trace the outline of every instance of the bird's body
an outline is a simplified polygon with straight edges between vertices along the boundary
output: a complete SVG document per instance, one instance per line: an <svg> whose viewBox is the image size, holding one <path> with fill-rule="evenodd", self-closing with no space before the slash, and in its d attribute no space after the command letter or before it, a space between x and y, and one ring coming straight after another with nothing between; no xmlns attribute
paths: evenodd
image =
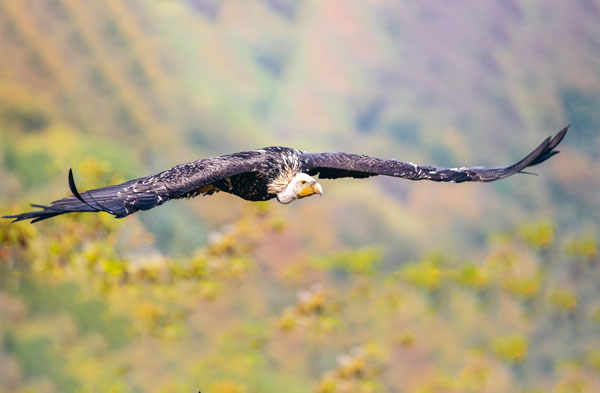
<svg viewBox="0 0 600 393"><path fill-rule="evenodd" d="M199 160L177 166L165 171L138 180L124 189L125 193L141 189L148 186L154 190L159 190L168 195L169 199L190 198L200 195L209 195L221 191L232 194L249 201L265 201L276 197L287 185L293 176L302 171L300 158L304 152L295 149L284 147L266 147L266 148ZM205 178L198 181L199 187L187 186L195 181L194 176L210 173L212 178ZM231 171L230 166L240 167L240 169Z"/></svg>
<svg viewBox="0 0 600 393"><path fill-rule="evenodd" d="M265 201L275 198L284 204L315 194L322 194L322 187L312 176L331 179L344 177L363 178L380 175L399 177L408 179L458 183L469 181L488 182L504 178L517 173L523 173L525 168L538 164L558 153L554 148L561 142L569 127L565 127L553 138L548 138L521 161L509 166L492 168L475 167L445 168L426 166L341 152L335 153L310 153L287 147L271 147L210 158L206 158L180 165L159 173L120 184L79 193L75 185L71 171L69 174L69 183L73 196L52 202L50 206L31 205L43 209L6 217L17 221L30 219L34 222L70 212L92 212L105 211L120 219L139 210L147 210L160 205L171 199L191 198L200 195L209 195L221 191L233 194L249 201Z"/></svg>
<svg viewBox="0 0 600 393"><path fill-rule="evenodd" d="M219 180L213 184L217 190L233 194L249 201L263 201L276 198L277 194L282 191L294 175L302 171L300 158L304 152L295 149L284 147L269 147L247 152L237 153L231 156L251 156L258 161L256 170L246 172Z"/></svg>

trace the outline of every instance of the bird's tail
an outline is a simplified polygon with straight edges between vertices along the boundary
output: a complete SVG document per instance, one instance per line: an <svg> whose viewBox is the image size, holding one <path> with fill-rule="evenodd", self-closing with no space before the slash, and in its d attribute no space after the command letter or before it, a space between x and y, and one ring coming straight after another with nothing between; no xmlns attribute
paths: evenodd
<svg viewBox="0 0 600 393"><path fill-rule="evenodd" d="M42 210L35 211L14 215L3 216L3 218L14 219L13 222L31 219L33 223L63 214L73 212L97 212L104 211L114 215L118 218L124 217L134 211L128 211L124 206L125 196L120 193L125 187L138 181L134 180L121 184L84 192L82 196L76 188L71 169L69 171L69 186L73 195L53 202L48 206L44 205L32 204L31 206Z"/></svg>

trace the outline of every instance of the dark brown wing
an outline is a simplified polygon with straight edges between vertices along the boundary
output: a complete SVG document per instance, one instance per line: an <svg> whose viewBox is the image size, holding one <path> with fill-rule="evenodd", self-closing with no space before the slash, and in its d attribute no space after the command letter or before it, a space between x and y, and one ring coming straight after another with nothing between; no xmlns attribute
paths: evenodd
<svg viewBox="0 0 600 393"><path fill-rule="evenodd" d="M69 171L69 186L74 196L69 197L52 202L49 206L39 205L31 205L42 210L2 217L12 218L16 221L32 219L31 223L66 213L73 212L94 212L105 211L120 219L139 210L147 210L162 204L170 199L189 197L197 195L201 188L221 179L250 171L256 170L266 159L264 150L258 150L232 154L213 158L202 159L187 164L179 165L157 174L115 185L79 193L75 185L71 171Z"/></svg>
<svg viewBox="0 0 600 393"><path fill-rule="evenodd" d="M303 170L311 175L317 175L321 178L331 178L350 177L361 178L380 175L399 177L414 180L427 180L458 183L467 181L488 182L504 178L520 172L524 173L525 168L539 164L558 153L554 148L561 142L568 130L568 125L553 137L549 137L544 141L533 151L520 161L510 166L489 168L481 167L443 168L432 166L425 166L388 159L384 159L340 152L336 153L304 153L301 158L303 163Z"/></svg>

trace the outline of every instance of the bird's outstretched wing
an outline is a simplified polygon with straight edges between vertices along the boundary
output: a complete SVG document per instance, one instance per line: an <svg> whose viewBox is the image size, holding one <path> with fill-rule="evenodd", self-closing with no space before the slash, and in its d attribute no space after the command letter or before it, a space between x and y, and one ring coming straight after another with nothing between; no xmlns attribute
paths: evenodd
<svg viewBox="0 0 600 393"><path fill-rule="evenodd" d="M254 170L263 160L263 155L258 151L249 151L212 158L203 159L186 164L179 165L157 174L133 180L120 184L87 191L80 193L76 188L71 169L69 173L69 185L73 196L54 201L49 206L33 204L31 205L42 210L7 216L2 218L13 218L13 222L30 219L32 223L66 213L73 212L94 212L105 211L120 219L139 210L147 210L162 204L170 199L182 198L195 196L202 192L203 188L221 179Z"/></svg>
<svg viewBox="0 0 600 393"><path fill-rule="evenodd" d="M488 182L508 177L517 173L525 173L524 168L539 164L558 153L555 149L567 133L569 125L559 132L553 138L549 137L527 156L518 162L510 166L489 168L479 167L443 168L432 166L425 166L388 159L384 159L340 152L336 153L304 153L302 157L303 168L308 174L331 179L346 177L362 178L380 175L399 177L414 180L428 180L442 182L451 182L458 183L467 181Z"/></svg>

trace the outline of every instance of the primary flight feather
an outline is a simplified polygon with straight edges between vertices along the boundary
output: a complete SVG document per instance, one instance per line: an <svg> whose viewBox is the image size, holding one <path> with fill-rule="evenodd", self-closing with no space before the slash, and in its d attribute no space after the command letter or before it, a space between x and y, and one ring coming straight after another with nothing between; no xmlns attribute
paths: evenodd
<svg viewBox="0 0 600 393"><path fill-rule="evenodd" d="M77 190L71 169L69 173L69 185L73 196L52 202L50 206L31 204L40 210L2 217L14 219L13 222L30 219L32 223L66 213L75 212L108 212L119 219L140 210L147 210L160 205L171 199L190 198L199 195L209 195L221 191L233 194L250 201L263 201L275 198L281 203L286 204L298 199L317 194L322 194L322 187L313 177L332 179L344 177L363 178L380 175L397 177L413 180L427 180L457 183L469 181L488 182L504 178L517 173L526 173L525 168L541 163L559 152L555 149L568 131L568 125L553 137L548 138L522 160L510 166L490 168L478 167L443 168L413 164L390 159L383 159L341 152L333 153L310 153L287 147L272 147L199 160L177 166L157 174L81 193Z"/></svg>

